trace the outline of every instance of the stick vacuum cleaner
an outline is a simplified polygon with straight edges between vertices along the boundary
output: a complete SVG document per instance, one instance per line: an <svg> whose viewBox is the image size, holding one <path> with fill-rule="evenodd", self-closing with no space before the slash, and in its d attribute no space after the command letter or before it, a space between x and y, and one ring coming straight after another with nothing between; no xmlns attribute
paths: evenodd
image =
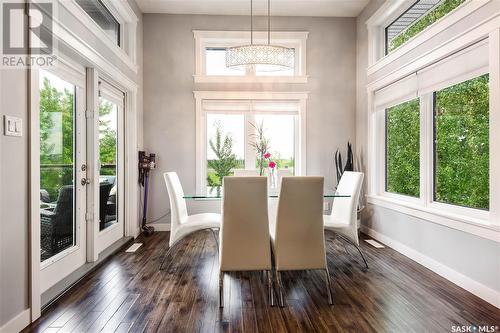
<svg viewBox="0 0 500 333"><path fill-rule="evenodd" d="M144 194L143 211L142 224L141 228L147 237L154 232L154 227L146 225L147 219L148 190L149 177L150 171L156 167L155 158L155 154L151 152L148 156L145 151L139 151L139 181L140 185L144 187Z"/></svg>

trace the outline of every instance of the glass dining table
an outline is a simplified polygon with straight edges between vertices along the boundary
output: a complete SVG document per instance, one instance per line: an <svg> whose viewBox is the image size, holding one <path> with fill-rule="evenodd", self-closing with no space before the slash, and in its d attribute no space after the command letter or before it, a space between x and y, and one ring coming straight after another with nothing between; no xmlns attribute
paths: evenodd
<svg viewBox="0 0 500 333"><path fill-rule="evenodd" d="M219 187L209 187L205 193L184 194L183 198L187 200L218 200L222 199L223 193L222 189ZM335 190L325 190L323 196L325 198L348 198L351 196L349 195L337 193ZM279 198L279 189L268 189L268 198L272 199L273 198Z"/></svg>

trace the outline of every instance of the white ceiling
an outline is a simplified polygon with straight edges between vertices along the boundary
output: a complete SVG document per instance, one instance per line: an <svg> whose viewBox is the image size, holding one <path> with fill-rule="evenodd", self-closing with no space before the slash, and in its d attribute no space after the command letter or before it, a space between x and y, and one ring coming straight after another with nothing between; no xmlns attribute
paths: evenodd
<svg viewBox="0 0 500 333"><path fill-rule="evenodd" d="M141 10L145 13L195 14L222 15L249 15L250 0L136 0ZM349 17L357 17L370 0L271 0L271 15L276 16L326 16ZM254 13L257 15L267 15L267 0L253 0L254 4Z"/></svg>

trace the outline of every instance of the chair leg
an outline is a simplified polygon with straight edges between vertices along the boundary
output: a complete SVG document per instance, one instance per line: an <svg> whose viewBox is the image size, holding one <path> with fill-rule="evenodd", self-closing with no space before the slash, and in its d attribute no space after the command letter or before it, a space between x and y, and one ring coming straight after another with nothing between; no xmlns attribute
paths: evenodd
<svg viewBox="0 0 500 333"><path fill-rule="evenodd" d="M213 228L210 229L212 233L216 243L217 248L217 252L219 252L219 244L217 236Z"/></svg>
<svg viewBox="0 0 500 333"><path fill-rule="evenodd" d="M267 270L266 272L268 283L268 288L269 300L271 307L274 307L274 295L272 283L272 274L271 270Z"/></svg>
<svg viewBox="0 0 500 333"><path fill-rule="evenodd" d="M333 305L333 295L332 293L330 276L327 266L324 271L325 273L327 288L328 296L328 300L330 305Z"/></svg>
<svg viewBox="0 0 500 333"><path fill-rule="evenodd" d="M365 266L368 271L369 267L365 258L361 250L358 246L355 245L355 246L360 254L364 262Z"/></svg>
<svg viewBox="0 0 500 333"><path fill-rule="evenodd" d="M219 273L219 307L222 308L224 307L224 273L225 272L221 271Z"/></svg>
<svg viewBox="0 0 500 333"><path fill-rule="evenodd" d="M353 242L347 238L343 236L339 235L338 236L339 238L349 243L355 247L357 247L356 248L361 256L364 262L366 270L367 269L369 269L369 267L365 258L359 246L358 246Z"/></svg>
<svg viewBox="0 0 500 333"><path fill-rule="evenodd" d="M278 287L279 299L279 306L283 308L284 306L284 299L283 292L284 294L283 288L281 276L281 272L280 271L276 271L276 275Z"/></svg>

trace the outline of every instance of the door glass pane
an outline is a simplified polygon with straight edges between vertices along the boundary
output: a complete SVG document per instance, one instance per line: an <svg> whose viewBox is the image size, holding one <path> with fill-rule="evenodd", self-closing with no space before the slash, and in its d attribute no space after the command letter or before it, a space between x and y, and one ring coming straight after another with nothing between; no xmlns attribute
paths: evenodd
<svg viewBox="0 0 500 333"><path fill-rule="evenodd" d="M295 115L274 115L255 115L255 122L257 126L263 125L264 137L269 140L269 150L270 156L268 160L275 163L275 168L282 171L286 170L290 175L294 175L295 151ZM256 163L257 170L258 168L258 157Z"/></svg>
<svg viewBox="0 0 500 333"><path fill-rule="evenodd" d="M40 208L41 234L41 262L70 247L75 244L75 219L74 215L75 207L74 193L75 175L75 86L46 71L41 70L39 83L40 103Z"/></svg>
<svg viewBox="0 0 500 333"><path fill-rule="evenodd" d="M118 152L117 148L118 130L118 105L104 98L100 98L99 123L99 142L100 164L100 174L99 181L100 185L99 194L99 229L102 230L118 222L117 221L118 185L117 168Z"/></svg>
<svg viewBox="0 0 500 333"><path fill-rule="evenodd" d="M386 109L386 191L414 197L419 197L420 193L420 103L418 98Z"/></svg>
<svg viewBox="0 0 500 333"><path fill-rule="evenodd" d="M434 156L435 160L434 191L434 200L446 203L474 208L489 209L489 75L484 75L435 92L435 102L434 106L435 118L434 130L435 134L435 146Z"/></svg>
<svg viewBox="0 0 500 333"><path fill-rule="evenodd" d="M245 124L243 115L215 114L207 114L207 184L209 188L220 187L224 176L230 176L234 174L234 169L244 169L244 142Z"/></svg>

